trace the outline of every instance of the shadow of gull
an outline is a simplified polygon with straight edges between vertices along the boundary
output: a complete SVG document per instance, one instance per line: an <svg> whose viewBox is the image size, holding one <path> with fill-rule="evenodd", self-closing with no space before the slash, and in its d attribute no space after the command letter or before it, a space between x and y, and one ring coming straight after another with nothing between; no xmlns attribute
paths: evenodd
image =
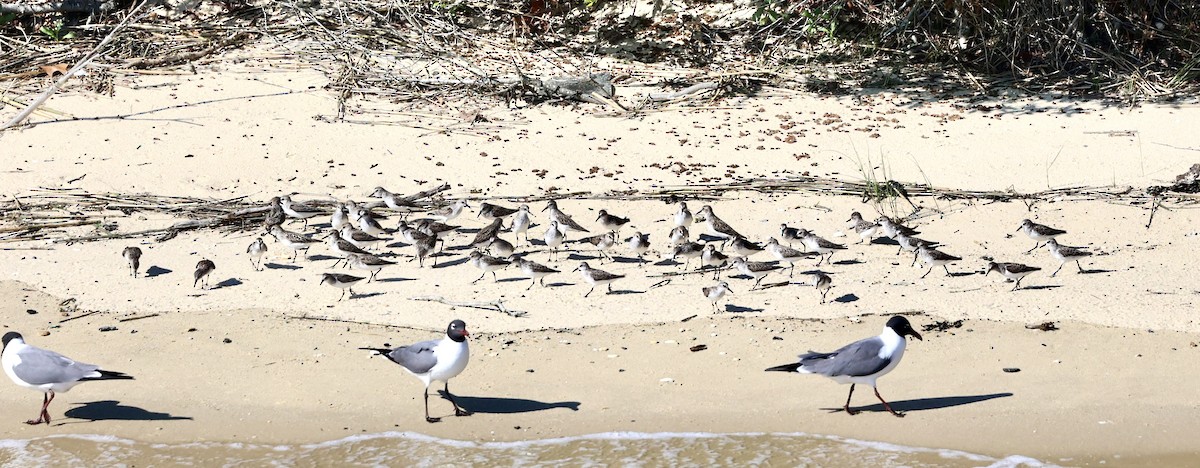
<svg viewBox="0 0 1200 468"><path fill-rule="evenodd" d="M455 395L455 399L461 407L475 413L488 414L511 414L541 411L559 408L567 408L573 411L578 411L581 403L573 401L549 403L533 400L517 398L487 397L476 397ZM444 390L438 390L438 394L444 399L448 399Z"/></svg>
<svg viewBox="0 0 1200 468"><path fill-rule="evenodd" d="M1012 392L979 395L924 398L889 402L891 407L897 412L918 411L941 409L977 403L999 398L1012 397ZM859 410L871 412L887 412L881 403L876 403L869 406L854 408ZM843 408L822 408L831 412L842 412Z"/></svg>
<svg viewBox="0 0 1200 468"><path fill-rule="evenodd" d="M152 412L139 407L122 405L119 401L111 400L104 400L85 403L76 403L77 407L69 409L65 413L66 417L85 421L76 421L75 423L112 420L129 421L154 421L177 420L192 420L192 417L174 416L168 413L162 413ZM65 422L59 425L70 424Z"/></svg>

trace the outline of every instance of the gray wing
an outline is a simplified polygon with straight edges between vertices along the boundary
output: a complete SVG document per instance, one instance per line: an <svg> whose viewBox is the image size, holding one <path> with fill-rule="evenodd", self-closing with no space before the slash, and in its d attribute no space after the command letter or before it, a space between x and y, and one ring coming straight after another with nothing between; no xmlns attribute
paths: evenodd
<svg viewBox="0 0 1200 468"><path fill-rule="evenodd" d="M426 373L436 365L437 359L433 352L434 348L438 343L435 339L397 348L388 354L389 359L404 367L415 374L421 374Z"/></svg>
<svg viewBox="0 0 1200 468"><path fill-rule="evenodd" d="M23 381L32 385L75 382L96 372L99 366L77 362L55 352L34 347L30 347L18 354L21 362L13 368L14 374Z"/></svg>
<svg viewBox="0 0 1200 468"><path fill-rule="evenodd" d="M883 342L877 337L872 337L849 344L831 353L809 353L800 356L801 366L815 373L827 376L865 376L873 374L883 369L890 363L890 359L879 358L879 353L883 346Z"/></svg>

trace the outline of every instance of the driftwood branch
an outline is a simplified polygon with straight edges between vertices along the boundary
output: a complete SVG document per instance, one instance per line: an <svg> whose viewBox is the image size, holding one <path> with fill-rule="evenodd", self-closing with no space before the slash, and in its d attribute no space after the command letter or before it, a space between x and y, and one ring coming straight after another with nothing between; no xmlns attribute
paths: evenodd
<svg viewBox="0 0 1200 468"><path fill-rule="evenodd" d="M670 101L694 95L703 92L717 89L720 83L714 82L705 82L695 84L675 92L667 93L652 93L647 97L652 101L660 102L661 101Z"/></svg>
<svg viewBox="0 0 1200 468"><path fill-rule="evenodd" d="M468 307L501 312L514 317L521 317L527 315L527 312L511 310L504 306L504 301L502 299L490 302L467 302L451 301L439 296L417 296L409 298L410 300L421 301L436 302L455 307Z"/></svg>
<svg viewBox="0 0 1200 468"><path fill-rule="evenodd" d="M115 4L112 0L97 1L93 0L63 0L56 2L39 4L19 3L0 3L0 13L11 13L19 15L37 15L49 13L99 13L108 11L114 8Z"/></svg>

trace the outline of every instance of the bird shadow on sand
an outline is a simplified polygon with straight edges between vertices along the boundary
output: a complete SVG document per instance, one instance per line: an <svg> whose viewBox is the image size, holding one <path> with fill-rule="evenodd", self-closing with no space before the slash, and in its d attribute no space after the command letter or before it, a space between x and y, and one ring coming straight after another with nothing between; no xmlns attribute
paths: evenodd
<svg viewBox="0 0 1200 468"><path fill-rule="evenodd" d="M212 289L220 289L237 286L243 284L242 281L236 278L229 278L216 284Z"/></svg>
<svg viewBox="0 0 1200 468"><path fill-rule="evenodd" d="M852 293L849 293L833 299L834 302L843 303L848 303L858 301L859 297Z"/></svg>
<svg viewBox="0 0 1200 468"><path fill-rule="evenodd" d="M617 295L638 294L643 294L647 291L627 290L615 289L610 292L607 292L608 295Z"/></svg>
<svg viewBox="0 0 1200 468"><path fill-rule="evenodd" d="M263 268L275 270L277 269L288 270L296 270L304 268L298 265L292 264L265 263Z"/></svg>
<svg viewBox="0 0 1200 468"><path fill-rule="evenodd" d="M437 269L444 268L454 266L466 263L470 259L467 257L463 257L458 259L450 261L442 262L438 263L438 265L431 268L439 268Z"/></svg>
<svg viewBox="0 0 1200 468"><path fill-rule="evenodd" d="M700 243L721 242L727 241L727 239L722 237L713 236L708 234L703 234L703 233L698 236L698 240Z"/></svg>
<svg viewBox="0 0 1200 468"><path fill-rule="evenodd" d="M306 259L310 261L334 260L339 260L339 261L343 260L342 258L321 254L313 255L306 256Z"/></svg>
<svg viewBox="0 0 1200 468"><path fill-rule="evenodd" d="M370 293L356 293L348 297L348 299L353 300L363 299L383 295L387 292L372 292Z"/></svg>
<svg viewBox="0 0 1200 468"><path fill-rule="evenodd" d="M885 237L880 237L872 240L869 244L880 245L899 246L898 241Z"/></svg>
<svg viewBox="0 0 1200 468"><path fill-rule="evenodd" d="M1100 269L1085 269L1082 271L1078 273L1083 274L1090 274L1109 273L1113 272L1116 270Z"/></svg>
<svg viewBox="0 0 1200 468"><path fill-rule="evenodd" d="M834 265L853 265L862 264L866 262L856 259L848 259L846 260L841 260L833 262Z"/></svg>
<svg viewBox="0 0 1200 468"><path fill-rule="evenodd" d="M731 313L747 313L762 312L765 310L761 308L755 308L730 304L726 303L724 308L724 312Z"/></svg>
<svg viewBox="0 0 1200 468"><path fill-rule="evenodd" d="M573 286L577 283L558 282L554 282L546 284L547 287L554 287Z"/></svg>
<svg viewBox="0 0 1200 468"><path fill-rule="evenodd" d="M952 272L950 273L950 277L955 277L972 276L980 273L976 271L964 271L960 272Z"/></svg>
<svg viewBox="0 0 1200 468"><path fill-rule="evenodd" d="M939 397L914 399L889 402L892 409L898 412L918 411L942 409L987 401L993 399L1009 397L1015 395L1010 392L979 395ZM867 406L851 408L867 412L887 412L880 402ZM844 411L841 408L821 408L832 413Z"/></svg>
<svg viewBox="0 0 1200 468"><path fill-rule="evenodd" d="M416 278L394 277L390 277L388 278L377 278L372 282L383 283L399 282L414 281Z"/></svg>
<svg viewBox="0 0 1200 468"><path fill-rule="evenodd" d="M461 407L475 413L486 414L512 414L542 411L559 408L565 408L575 411L579 410L580 402L572 401L557 402L551 403L519 398L487 397L478 397L455 395L454 399ZM439 389L438 394L444 399L449 400L445 391Z"/></svg>
<svg viewBox="0 0 1200 468"><path fill-rule="evenodd" d="M173 270L168 269L157 266L151 266L146 270L145 275L146 277L150 278L171 273Z"/></svg>
<svg viewBox="0 0 1200 468"><path fill-rule="evenodd" d="M525 277L508 277L507 278L503 278L494 282L499 283L505 283L514 282L529 281L529 278Z"/></svg>
<svg viewBox="0 0 1200 468"><path fill-rule="evenodd" d="M1034 285L1030 286L1025 286L1018 289L1019 290L1046 290L1060 288L1063 286L1061 285Z"/></svg>
<svg viewBox="0 0 1200 468"><path fill-rule="evenodd" d="M80 421L66 421L57 425L75 424L98 421L157 421L180 420L193 420L193 417L176 416L166 413L153 412L139 407L123 405L118 401L112 400L75 403L80 406L67 410L64 416Z"/></svg>

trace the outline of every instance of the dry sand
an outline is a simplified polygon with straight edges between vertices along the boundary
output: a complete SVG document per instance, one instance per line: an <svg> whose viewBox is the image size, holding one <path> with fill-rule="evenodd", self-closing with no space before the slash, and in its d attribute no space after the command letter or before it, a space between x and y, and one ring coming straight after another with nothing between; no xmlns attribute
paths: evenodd
<svg viewBox="0 0 1200 468"><path fill-rule="evenodd" d="M413 262L386 269L353 300L336 302L338 291L317 285L319 273L333 270L322 245L293 266L268 237L270 270L256 273L242 253L256 234L184 233L166 243L138 240L74 244L4 243L0 258L6 266L0 287L1 327L24 332L31 343L138 376L136 382L90 383L58 398L50 409L56 425L28 427L18 422L34 414L38 395L11 385L0 391L0 438L24 439L59 433L108 434L151 442L212 441L316 442L359 433L406 429L454 439L521 440L610 431L799 431L998 455L1018 453L1073 464L1103 460L1154 464L1198 455L1189 437L1200 428L1193 389L1200 331L1194 313L1200 292L1190 276L1200 238L1193 210L1160 211L1148 231L1144 207L1066 198L1027 205L921 198L916 203L943 213L917 222L923 234L965 260L925 278L889 245L854 245L834 257L832 303L820 305L817 292L800 284L748 292L750 281L735 278L727 311L714 315L698 289L713 282L705 275L653 277L679 267L621 262L600 267L629 276L614 285L623 294L583 296L586 288L572 268L592 255L584 251L560 262L553 288L528 290L514 268L472 285L479 272L461 261L463 250L448 249L443 268L418 269ZM974 102L923 101L888 93L836 98L782 92L702 111L615 118L592 106L541 106L530 109L461 109L465 119L478 113L490 121L475 125L431 115L371 115L407 125L330 124L316 117L333 113L319 74L288 70L267 74L231 66L221 74L130 77L112 98L68 92L47 105L100 120L44 124L0 135L9 168L0 174L6 197L45 188L256 199L297 191L300 198L362 199L377 184L405 194L445 180L453 184L450 197L519 196L652 188L804 173L855 180L861 164L886 164L889 177L953 188L1030 191L1076 186L1140 186L1165 183L1196 160L1191 133L1197 110L1190 106L1109 107L1091 102L1030 98ZM841 405L847 388L816 377L761 372L808 349L827 350L879 332L886 314L913 311L916 325L965 318L964 326L911 344L902 366L881 381L881 393L911 414L902 420L875 410L856 417L824 411ZM433 338L452 317L465 319L473 332L473 363L451 388L482 414L429 426L420 417L419 383L385 361L354 348ZM836 241L851 210L876 217L876 208L851 197L738 193L710 202L723 218L756 240L775 235L780 222L804 226ZM589 227L600 207L634 218L622 233L651 232L659 262L674 206L652 201L566 200L561 207ZM1062 243L1089 246L1098 254L1050 279L1055 263L1044 249L1025 255L1034 242L1013 230L1026 217L1069 230ZM1046 267L1023 282L1031 288L1011 293L999 277L980 274L987 257ZM455 301L504 301L523 316L409 300L429 294ZM154 277L130 278L118 253L133 243L145 249L144 267L157 267ZM215 260L217 290L191 289L191 269L201 257ZM114 216L123 231L161 226L177 221L164 215ZM66 297L101 313L59 324L58 302ZM1026 330L1025 323L1059 321L1060 332ZM857 405L875 405L868 391L858 391ZM300 316L374 323L370 325L295 318ZM459 234L448 245L463 245L473 234ZM476 219L460 219L466 229L484 225ZM450 404L438 400L432 408L445 414Z"/></svg>

